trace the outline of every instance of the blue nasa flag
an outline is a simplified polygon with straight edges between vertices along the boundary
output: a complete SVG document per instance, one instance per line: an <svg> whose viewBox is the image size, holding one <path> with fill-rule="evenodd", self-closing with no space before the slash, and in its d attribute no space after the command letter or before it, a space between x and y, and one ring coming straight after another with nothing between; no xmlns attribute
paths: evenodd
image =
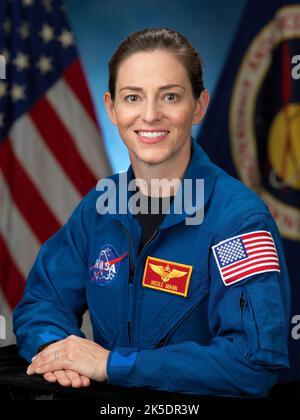
<svg viewBox="0 0 300 420"><path fill-rule="evenodd" d="M291 368L282 372L281 382L300 381L300 217L300 72L297 68L296 55L300 54L300 1L283 1L267 0L263 2L248 2L243 15L201 131L198 140L213 161L233 176L239 179L251 188L265 201L272 213L280 229L291 282L292 294L292 306L289 345Z"/></svg>

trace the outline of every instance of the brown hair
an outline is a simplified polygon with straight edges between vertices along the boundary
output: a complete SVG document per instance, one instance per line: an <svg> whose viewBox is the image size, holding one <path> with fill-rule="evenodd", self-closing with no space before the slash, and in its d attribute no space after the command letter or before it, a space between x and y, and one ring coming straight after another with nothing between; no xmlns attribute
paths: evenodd
<svg viewBox="0 0 300 420"><path fill-rule="evenodd" d="M198 99L204 87L202 76L202 63L198 53L184 36L178 32L165 28L148 29L130 34L119 46L109 61L109 83L108 87L113 101L115 98L115 92L117 73L121 63L128 57L137 52L149 52L157 50L167 50L175 54L184 66L187 72L191 84L194 97Z"/></svg>

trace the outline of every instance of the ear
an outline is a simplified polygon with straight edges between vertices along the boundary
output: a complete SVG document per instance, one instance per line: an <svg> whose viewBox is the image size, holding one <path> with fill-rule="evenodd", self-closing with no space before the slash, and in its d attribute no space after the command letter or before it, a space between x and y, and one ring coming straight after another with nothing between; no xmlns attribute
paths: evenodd
<svg viewBox="0 0 300 420"><path fill-rule="evenodd" d="M200 123L204 116L205 116L209 101L209 94L206 88L201 93L199 98L196 101L196 105L194 114L192 122L195 125Z"/></svg>
<svg viewBox="0 0 300 420"><path fill-rule="evenodd" d="M111 97L111 96L110 92L105 92L103 98L105 107L108 115L111 121L114 125L117 125L115 113L114 107L114 103Z"/></svg>

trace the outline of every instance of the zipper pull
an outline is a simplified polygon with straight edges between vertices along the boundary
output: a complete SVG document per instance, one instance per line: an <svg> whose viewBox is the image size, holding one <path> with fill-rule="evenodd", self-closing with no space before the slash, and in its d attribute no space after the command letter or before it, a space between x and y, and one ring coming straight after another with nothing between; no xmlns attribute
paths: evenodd
<svg viewBox="0 0 300 420"><path fill-rule="evenodd" d="M132 322L128 321L128 342L130 346L131 329L131 323Z"/></svg>
<svg viewBox="0 0 300 420"><path fill-rule="evenodd" d="M134 269L131 265L129 271L129 284L132 284L134 280Z"/></svg>
<svg viewBox="0 0 300 420"><path fill-rule="evenodd" d="M241 296L240 299L240 308L243 312L246 303L245 300L244 296Z"/></svg>

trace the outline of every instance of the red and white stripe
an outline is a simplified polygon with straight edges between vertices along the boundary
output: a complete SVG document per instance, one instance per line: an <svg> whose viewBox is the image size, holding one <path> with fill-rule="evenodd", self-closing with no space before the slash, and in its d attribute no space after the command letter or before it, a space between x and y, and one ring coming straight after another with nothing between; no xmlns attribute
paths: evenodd
<svg viewBox="0 0 300 420"><path fill-rule="evenodd" d="M11 322L9 314L21 298L24 288L26 278L42 243L65 223L70 214L82 197L94 186L100 178L109 175L111 172L89 93L79 59L69 66L60 80L52 86L46 94L31 108L29 113L23 115L15 122L4 141L0 146L0 297L0 315L5 313L8 326ZM3 344L8 344L9 338ZM7 331L12 332L10 327Z"/></svg>
<svg viewBox="0 0 300 420"><path fill-rule="evenodd" d="M230 285L252 275L272 271L280 271L280 267L277 252L271 233L266 231L257 231L246 234L237 236L229 239L232 240L238 238L242 240L246 251L248 255L248 257L221 268L218 263L220 274L225 285Z"/></svg>

